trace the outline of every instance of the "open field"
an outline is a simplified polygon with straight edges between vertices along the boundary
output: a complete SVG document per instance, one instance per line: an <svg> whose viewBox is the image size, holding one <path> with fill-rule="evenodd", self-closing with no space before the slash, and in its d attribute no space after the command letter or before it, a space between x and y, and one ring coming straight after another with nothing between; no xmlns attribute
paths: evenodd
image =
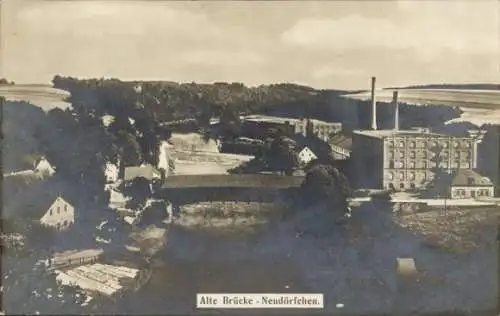
<svg viewBox="0 0 500 316"><path fill-rule="evenodd" d="M441 90L437 89L398 89L399 93L398 97L399 101L410 104L421 105L432 104L450 106L460 106L464 112L460 118L452 120L448 123L467 121L477 125L481 125L487 123L496 124L500 123L500 91L496 90L463 90L445 89ZM376 91L376 95L377 101L386 102L391 102L394 90L388 89L386 90L380 90ZM370 100L370 91L345 95L346 98L356 100Z"/></svg>
<svg viewBox="0 0 500 316"><path fill-rule="evenodd" d="M169 141L173 145L168 149L170 157L175 161L175 175L227 174L227 170L231 169L239 165L252 159L252 156L220 153L217 144L214 140L204 140L201 134L194 133L184 134L174 133Z"/></svg>
<svg viewBox="0 0 500 316"><path fill-rule="evenodd" d="M45 111L48 111L53 108L60 108L64 109L70 107L70 104L64 100L70 95L68 92L58 89L53 88L48 85L0 85L0 96L4 97L9 101L23 101L28 102L41 108Z"/></svg>
<svg viewBox="0 0 500 316"><path fill-rule="evenodd" d="M411 104L423 105L428 104L437 104L455 106L461 106L473 108L490 109L500 109L500 91L496 90L461 90L445 89L441 90L437 89L398 89L399 93L398 97L399 101ZM380 90L376 91L376 97L378 101L389 102L392 100L392 95L394 90L388 89L386 90ZM357 100L370 100L370 91L345 95L346 98Z"/></svg>
<svg viewBox="0 0 500 316"><path fill-rule="evenodd" d="M280 188L297 187L301 185L304 177L296 176L264 175L266 174L236 174L234 175L175 175L167 178L164 188L175 188L180 187L184 188L193 187L242 187L249 188L253 187L276 188Z"/></svg>
<svg viewBox="0 0 500 316"><path fill-rule="evenodd" d="M496 232L500 208L491 206L475 207L454 206L447 207L446 211L441 207L432 207L423 212L414 211L404 212L404 211L394 215L393 219L396 224L406 229L412 233L421 236L424 240L424 244L430 247L442 249L456 253L468 252L475 249L488 240L488 232Z"/></svg>

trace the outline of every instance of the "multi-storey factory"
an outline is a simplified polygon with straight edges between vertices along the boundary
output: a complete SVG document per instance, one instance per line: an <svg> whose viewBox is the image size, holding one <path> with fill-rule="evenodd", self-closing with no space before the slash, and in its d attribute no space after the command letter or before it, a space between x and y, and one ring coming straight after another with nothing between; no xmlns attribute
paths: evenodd
<svg viewBox="0 0 500 316"><path fill-rule="evenodd" d="M396 190L407 190L424 188L433 179L438 172L445 172L452 173L459 169L475 169L477 165L477 146L482 140L484 133L478 130L470 131L468 136L460 137L437 133L433 133L428 129L421 128L412 130L399 130L398 115L398 93L394 91L393 102L395 109L395 125L393 130L377 130L376 121L375 78L372 78L372 130L358 130L353 132L352 149L352 158L359 182L358 185L369 188L380 188Z"/></svg>

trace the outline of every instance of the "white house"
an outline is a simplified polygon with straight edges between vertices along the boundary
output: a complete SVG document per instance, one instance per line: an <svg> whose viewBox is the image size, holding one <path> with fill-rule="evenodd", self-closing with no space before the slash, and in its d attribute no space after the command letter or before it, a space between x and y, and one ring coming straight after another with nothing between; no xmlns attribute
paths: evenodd
<svg viewBox="0 0 500 316"><path fill-rule="evenodd" d="M299 151L298 158L299 158L299 162L303 164L306 164L317 158L316 154L308 147L306 146Z"/></svg>
<svg viewBox="0 0 500 316"><path fill-rule="evenodd" d="M459 169L454 176L450 187L452 199L470 199L485 198L494 197L494 185L492 181L488 178L481 175L475 171L471 169Z"/></svg>
<svg viewBox="0 0 500 316"><path fill-rule="evenodd" d="M45 157L43 157L34 162L34 171L37 173L50 176L54 174L55 173L55 169L48 161Z"/></svg>
<svg viewBox="0 0 500 316"><path fill-rule="evenodd" d="M165 170L165 177L169 176L170 173L172 168L171 164L173 163L173 158L171 155L172 152L174 147L170 143L166 141L162 141L160 145L160 150L158 160L158 168L161 169Z"/></svg>
<svg viewBox="0 0 500 316"><path fill-rule="evenodd" d="M106 163L104 172L105 174L107 184L108 183L114 183L118 180L119 176L119 167L114 164L107 162L109 163Z"/></svg>
<svg viewBox="0 0 500 316"><path fill-rule="evenodd" d="M44 212L40 219L40 223L45 226L52 227L60 231L66 230L73 226L75 222L75 208L68 202L61 197L59 195L46 209L44 208L40 209Z"/></svg>
<svg viewBox="0 0 500 316"><path fill-rule="evenodd" d="M330 138L329 142L328 142L331 148L331 151L334 159L342 160L349 159L351 154L352 142L352 138L341 134L337 134Z"/></svg>

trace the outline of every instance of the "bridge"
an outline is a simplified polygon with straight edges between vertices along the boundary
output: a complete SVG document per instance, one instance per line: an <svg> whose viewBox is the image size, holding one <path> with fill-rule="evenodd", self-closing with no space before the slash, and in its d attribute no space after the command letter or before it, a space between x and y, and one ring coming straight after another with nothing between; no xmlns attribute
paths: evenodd
<svg viewBox="0 0 500 316"><path fill-rule="evenodd" d="M210 201L229 201L252 202L275 202L280 200L289 199L299 194L300 186L304 178L303 176L289 176L258 174L238 174L236 175L176 175L168 177L162 187L154 194L159 198L163 198L167 199L177 206L187 204Z"/></svg>

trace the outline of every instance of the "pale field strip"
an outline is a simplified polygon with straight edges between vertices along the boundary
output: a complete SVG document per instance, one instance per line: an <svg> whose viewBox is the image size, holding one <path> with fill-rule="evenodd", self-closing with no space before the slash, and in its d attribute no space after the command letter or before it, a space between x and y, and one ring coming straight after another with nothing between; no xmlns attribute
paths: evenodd
<svg viewBox="0 0 500 316"><path fill-rule="evenodd" d="M70 103L66 102L66 98L70 96L69 92L62 90L53 88L48 85L15 85L11 86L8 85L4 86L0 86L0 96L4 97L9 101L23 101L28 102L41 108L45 111L49 111L50 109L57 108L65 109L71 107Z"/></svg>
<svg viewBox="0 0 500 316"><path fill-rule="evenodd" d="M85 267L79 267L74 270L73 271L87 278L101 283L116 290L116 291L120 289L122 286L120 285L117 277L113 275L109 275L95 271L92 269L85 269Z"/></svg>
<svg viewBox="0 0 500 316"><path fill-rule="evenodd" d="M108 286L100 282L95 281L87 278L73 271L69 271L65 272L59 272L57 279L61 281L64 285L76 285L85 290L92 291L97 291L109 296L115 293L116 291L115 289Z"/></svg>
<svg viewBox="0 0 500 316"><path fill-rule="evenodd" d="M65 284L72 285L76 285L86 290L93 291L97 291L108 295L112 295L124 287L120 284L120 280L125 278L132 279L136 277L139 270L130 268L118 266L114 266L102 264L93 264L91 265L79 266L79 267L65 271L56 270L57 278Z"/></svg>

